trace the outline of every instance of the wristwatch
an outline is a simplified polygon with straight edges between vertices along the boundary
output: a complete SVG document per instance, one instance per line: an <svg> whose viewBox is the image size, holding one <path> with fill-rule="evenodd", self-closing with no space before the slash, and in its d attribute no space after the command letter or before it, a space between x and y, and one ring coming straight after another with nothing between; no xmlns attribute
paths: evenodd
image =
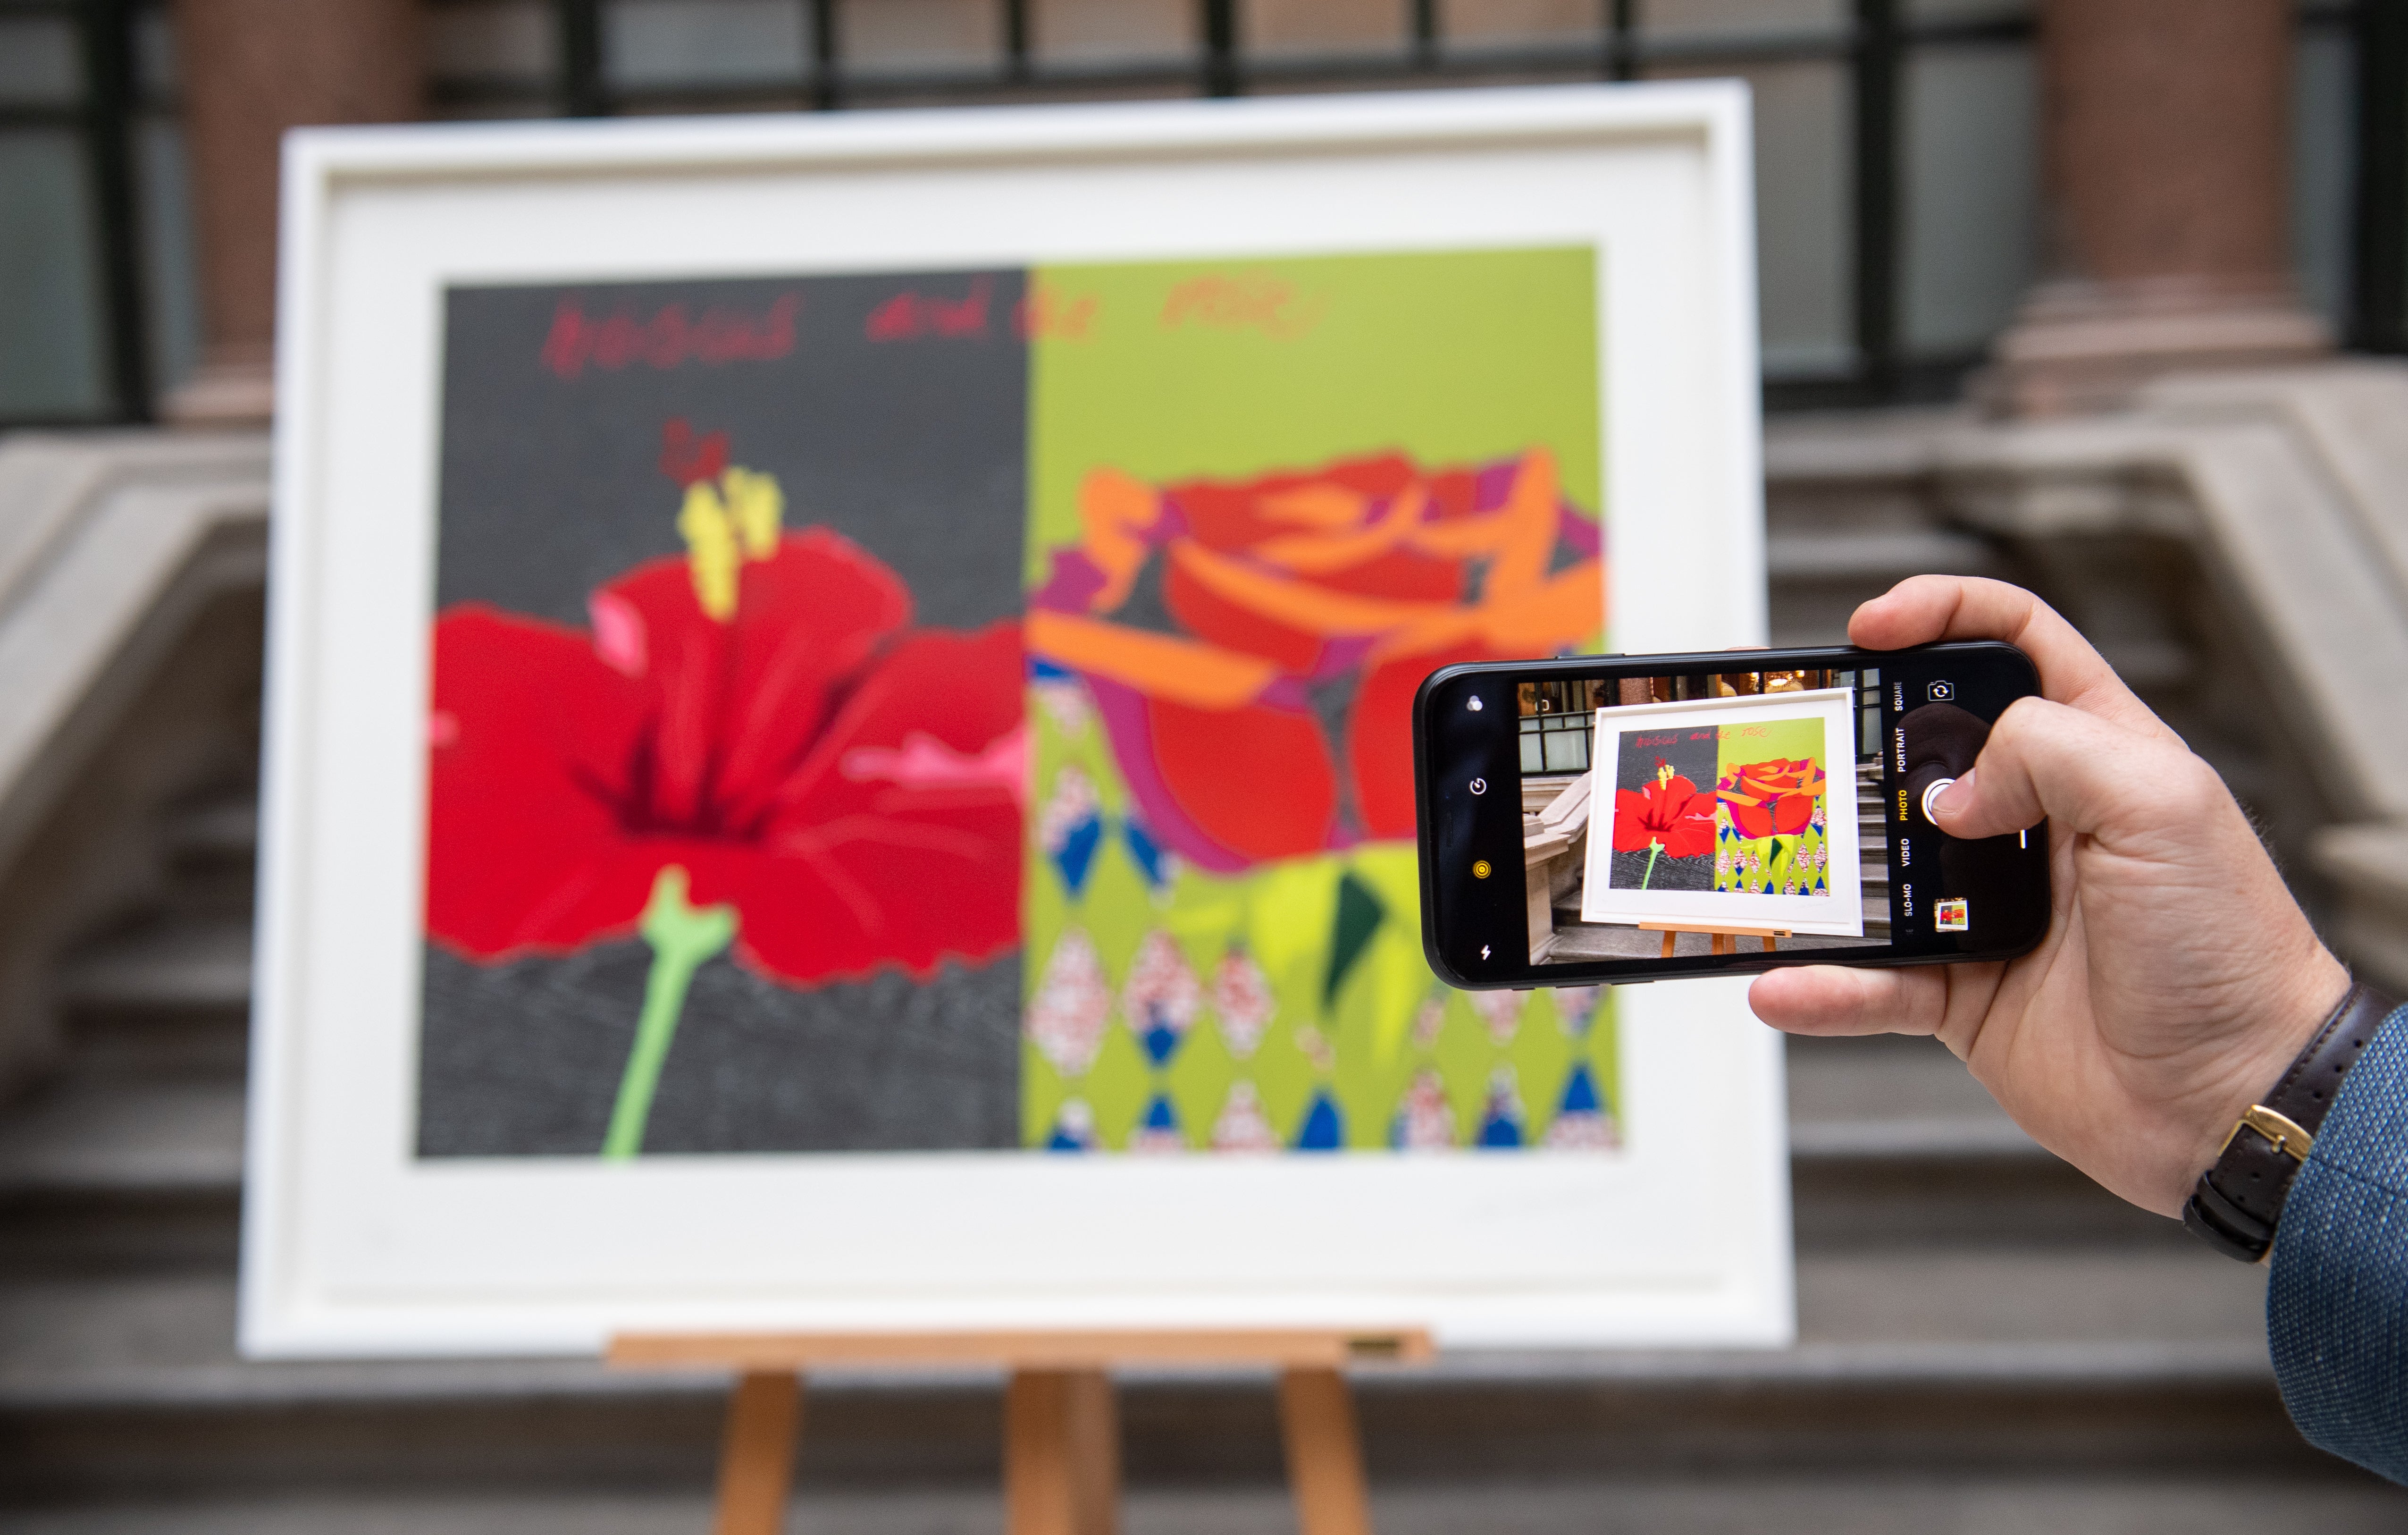
<svg viewBox="0 0 2408 1535"><path fill-rule="evenodd" d="M2344 1077L2397 1004L2362 983L2356 983L2272 1091L2243 1112L2226 1140L2217 1162L2200 1177L2182 1213L2186 1226L2220 1253L2243 1262L2260 1262L2270 1253L2284 1204L2296 1173L2306 1159Z"/></svg>

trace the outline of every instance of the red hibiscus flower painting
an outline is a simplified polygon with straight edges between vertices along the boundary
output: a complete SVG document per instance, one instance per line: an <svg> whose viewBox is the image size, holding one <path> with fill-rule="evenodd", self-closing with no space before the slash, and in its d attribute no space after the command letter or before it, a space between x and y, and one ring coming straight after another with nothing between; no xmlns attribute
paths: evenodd
<svg viewBox="0 0 2408 1535"><path fill-rule="evenodd" d="M1616 790L1612 845L1619 853L1647 852L1650 857L1639 888L1647 888L1658 854L1685 859L1713 853L1716 829L1713 795L1699 792L1692 781L1674 772L1669 764L1658 758L1656 781L1638 790Z"/></svg>
<svg viewBox="0 0 2408 1535"><path fill-rule="evenodd" d="M1026 634L1040 672L1083 677L1110 730L1116 760L1152 832L1203 870L1229 873L1272 860L1413 835L1414 816L1409 720L1412 692L1432 669L1451 662L1553 653L1595 635L1603 620L1602 563L1597 526L1560 496L1554 455L1539 447L1498 463L1431 469L1392 453L1240 481L1185 480L1156 486L1108 467L1089 473L1080 489L1081 538L1030 596Z"/></svg>
<svg viewBox="0 0 2408 1535"><path fill-rule="evenodd" d="M673 430L672 465L687 483L677 522L689 553L646 562L592 593L585 630L468 603L442 612L434 633L426 926L433 940L475 961L561 953L640 934L656 953L643 1018L605 1154L632 1155L692 968L724 947L753 972L789 985L863 976L888 967L924 978L943 960L982 961L1018 941L1024 660L1016 624L967 634L913 628L910 592L878 559L827 530L783 531L776 481L724 464L724 440L697 449Z"/></svg>
<svg viewBox="0 0 2408 1535"><path fill-rule="evenodd" d="M1721 779L1716 791L1741 838L1751 839L1799 834L1809 825L1825 791L1825 770L1811 758L1790 759L1776 758L1738 768Z"/></svg>

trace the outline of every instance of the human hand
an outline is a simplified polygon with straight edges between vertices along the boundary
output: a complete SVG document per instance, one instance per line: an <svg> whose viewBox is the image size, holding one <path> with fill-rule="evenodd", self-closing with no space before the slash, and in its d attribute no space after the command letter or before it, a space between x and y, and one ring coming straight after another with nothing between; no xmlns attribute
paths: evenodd
<svg viewBox="0 0 2408 1535"><path fill-rule="evenodd" d="M2348 988L2347 973L2317 940L2223 781L2128 691L2095 650L2066 621L2028 593L1999 581L1922 575L1859 607L1849 628L1856 645L1883 651L1943 639L2001 639L2019 647L2038 667L2042 696L2018 700L1997 720L1973 770L1933 797L1934 821L1952 837L1984 839L2049 822L2053 919L2041 944L2015 961L1880 969L1819 966L1772 970L1754 982L1750 1004L1765 1022L1794 1034L1936 1034L2032 1138L2133 1204L2174 1216L2241 1112L2267 1093Z"/></svg>

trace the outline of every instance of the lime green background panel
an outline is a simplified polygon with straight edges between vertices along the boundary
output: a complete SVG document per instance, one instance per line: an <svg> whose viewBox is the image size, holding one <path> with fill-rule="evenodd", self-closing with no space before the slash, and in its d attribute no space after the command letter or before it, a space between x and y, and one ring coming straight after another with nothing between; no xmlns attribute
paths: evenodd
<svg viewBox="0 0 2408 1535"><path fill-rule="evenodd" d="M1527 250L1040 267L1035 275L1054 310L1084 316L1081 336L1041 336L1031 344L1029 581L1040 581L1048 553L1077 537L1076 489L1085 473L1108 466L1154 483L1193 476L1239 477L1394 449L1434 467L1506 457L1542 444L1555 452L1565 497L1593 513L1602 509L1596 254L1585 246ZM1230 284L1232 318L1208 321L1171 304L1200 280Z"/></svg>
<svg viewBox="0 0 2408 1535"><path fill-rule="evenodd" d="M1075 1104L1101 1149L1125 1148L1157 1095L1170 1102L1184 1144L1203 1149L1234 1094L1249 1094L1279 1144L1293 1145L1318 1097L1338 1105L1347 1149L1388 1147L1414 1084L1436 1083L1451 1143L1478 1144L1484 1126L1510 1120L1526 1145L1545 1139L1574 1069L1587 1067L1611 1122L1620 1120L1621 1079L1611 992L1589 1008L1570 994L1457 994L1435 981L1421 954L1413 848L1380 842L1214 877L1182 867L1160 887L1150 885L1117 837L1129 801L1100 723L1067 721L1032 702L1033 790L1041 804L1067 767L1094 782L1107 833L1079 891L1041 852L1033 815L1024 908L1025 996L1035 997L1057 942L1074 928L1093 942L1114 1001L1101 1047L1077 1075L1067 1076L1032 1042L1024 1048L1023 1142L1041 1147ZM1594 513L1601 500L1596 254L1585 247L1548 249L1044 267L1033 276L1048 323L1031 345L1028 581L1040 581L1055 550L1078 539L1076 492L1085 475L1107 466L1156 484L1189 477L1242 478L1391 451L1428 467L1467 466L1549 448L1566 501ZM1148 1059L1124 1011L1130 962L1153 932L1172 938L1205 997L1175 1051L1159 1068ZM1232 1040L1215 1011L1209 978L1231 955L1258 969L1274 1005L1259 1040ZM1382 915L1369 945L1327 993L1338 890L1349 878L1376 897ZM1228 302L1181 308L1205 284Z"/></svg>

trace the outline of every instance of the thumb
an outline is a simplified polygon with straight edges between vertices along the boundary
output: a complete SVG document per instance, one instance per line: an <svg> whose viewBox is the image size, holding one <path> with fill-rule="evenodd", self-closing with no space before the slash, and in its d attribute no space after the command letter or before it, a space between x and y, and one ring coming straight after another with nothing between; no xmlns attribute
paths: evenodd
<svg viewBox="0 0 2408 1535"><path fill-rule="evenodd" d="M2189 779L2205 768L2175 739L2129 728L2079 709L2033 696L2015 701L1997 721L1971 770L1934 796L1930 809L1935 825L1951 837L1971 840L2023 830L2046 818L2076 833L2100 834L2146 825L2157 819L2154 810L2182 796L2165 791L2191 787Z"/></svg>

